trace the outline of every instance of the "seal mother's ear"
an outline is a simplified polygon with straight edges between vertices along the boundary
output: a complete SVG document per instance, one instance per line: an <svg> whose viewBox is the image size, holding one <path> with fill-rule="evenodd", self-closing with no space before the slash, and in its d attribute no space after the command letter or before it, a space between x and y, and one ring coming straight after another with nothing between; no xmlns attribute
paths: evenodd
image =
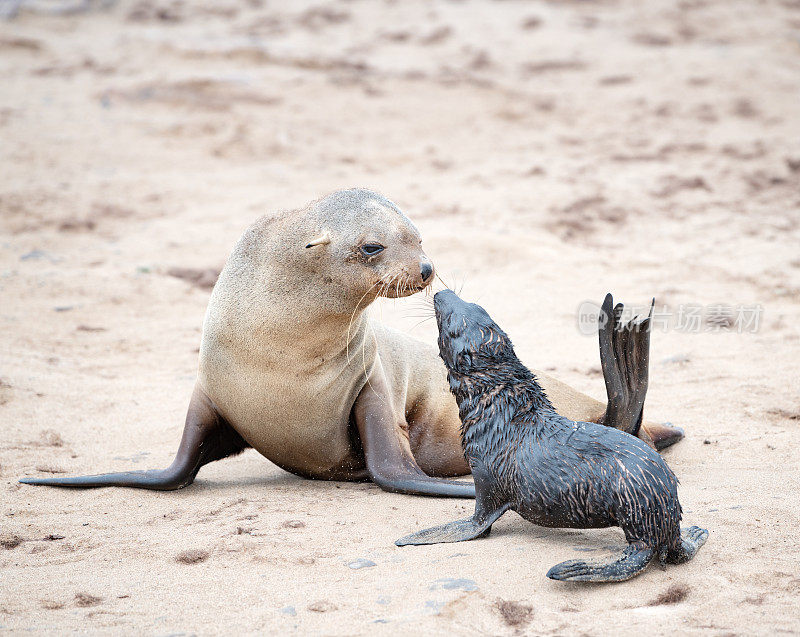
<svg viewBox="0 0 800 637"><path fill-rule="evenodd" d="M423 250L419 231L393 202L374 192L358 188L335 192L301 209L262 217L242 234L213 289L204 322L197 381L188 409L182 440L173 463L166 469L112 473L90 476L22 479L23 483L73 487L121 486L166 490L189 486L202 466L252 447L281 468L304 477L333 480L371 480L387 491L440 496L474 497L474 484L442 479L470 473L461 445L458 408L448 389L446 370L433 347L371 320L364 310L378 297L404 297L425 289L434 278L434 267ZM573 418L600 421L605 415L604 405L542 374L540 379L559 410Z"/></svg>
<svg viewBox="0 0 800 637"><path fill-rule="evenodd" d="M307 243L305 247L310 248L322 245L328 245L331 241L330 233L326 231L321 234L321 235Z"/></svg>

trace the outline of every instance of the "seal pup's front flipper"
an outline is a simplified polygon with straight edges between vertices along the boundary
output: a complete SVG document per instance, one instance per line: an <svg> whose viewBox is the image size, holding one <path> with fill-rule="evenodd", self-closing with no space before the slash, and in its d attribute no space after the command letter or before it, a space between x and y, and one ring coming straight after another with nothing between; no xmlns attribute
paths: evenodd
<svg viewBox="0 0 800 637"><path fill-rule="evenodd" d="M511 503L506 501L496 488L495 481L488 472L482 460L473 457L470 463L475 482L476 498L475 512L471 518L459 520L435 527L422 530L404 537L394 542L397 546L460 542L487 536L490 532L492 524L511 508Z"/></svg>
<svg viewBox="0 0 800 637"><path fill-rule="evenodd" d="M417 495L475 498L475 486L471 483L430 477L422 471L413 456L407 433L399 424L382 363L378 359L366 384L356 399L352 410L362 445L370 479L382 489L390 492Z"/></svg>
<svg viewBox="0 0 800 637"><path fill-rule="evenodd" d="M422 545L440 543L449 543L465 541L487 536L490 532L492 524L509 508L505 507L494 512L489 516L479 519L475 516L419 531L399 539L394 543L398 546L413 545Z"/></svg>
<svg viewBox="0 0 800 637"><path fill-rule="evenodd" d="M188 410L182 439L174 461L168 468L161 470L133 471L84 476L56 478L24 478L18 481L24 484L80 488L115 486L159 490L173 490L182 488L192 483L201 467L207 463L237 454L250 446L233 428L222 419L213 403L200 389L195 388Z"/></svg>
<svg viewBox="0 0 800 637"><path fill-rule="evenodd" d="M627 547L619 558L608 562L597 562L581 560L569 560L553 566L547 573L547 577L554 580L604 583L605 582L619 582L628 580L642 572L650 564L656 553L651 547L632 545Z"/></svg>
<svg viewBox="0 0 800 637"><path fill-rule="evenodd" d="M608 398L608 403L602 423L638 436L642 420L643 410L648 384L650 325L653 308L652 304L648 317L640 321L635 318L625 324L621 321L624 308L622 304L613 305L613 296L609 293L605 297L602 308L601 324L598 329L601 362Z"/></svg>

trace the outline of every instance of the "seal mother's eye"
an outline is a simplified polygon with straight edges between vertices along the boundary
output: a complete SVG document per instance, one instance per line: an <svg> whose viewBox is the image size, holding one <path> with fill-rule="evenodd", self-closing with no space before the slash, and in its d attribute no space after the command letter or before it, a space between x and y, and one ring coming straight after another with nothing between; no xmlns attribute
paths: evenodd
<svg viewBox="0 0 800 637"><path fill-rule="evenodd" d="M368 243L361 246L360 250L364 255L369 257L377 255L385 249L383 245L376 243Z"/></svg>

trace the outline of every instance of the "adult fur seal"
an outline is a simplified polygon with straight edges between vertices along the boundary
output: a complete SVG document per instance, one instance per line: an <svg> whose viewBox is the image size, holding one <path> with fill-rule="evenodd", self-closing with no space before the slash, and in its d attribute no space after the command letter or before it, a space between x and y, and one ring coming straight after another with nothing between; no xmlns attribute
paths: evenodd
<svg viewBox="0 0 800 637"><path fill-rule="evenodd" d="M397 545L466 541L489 533L492 524L509 508L535 524L551 527L590 528L621 526L629 545L618 559L605 564L573 560L553 566L547 576L557 580L610 582L626 580L642 572L656 555L662 563L681 563L690 560L707 538L708 531L696 527L680 530L681 510L677 495L677 479L662 458L641 440L615 429L592 423L576 422L559 415L534 376L516 357L510 339L479 305L465 303L454 292L447 290L435 294L434 303L438 325L440 354L447 367L451 389L459 405L464 447L476 484L476 508L473 517L415 533L397 541ZM637 330L649 330L649 317L636 326Z"/></svg>
<svg viewBox="0 0 800 637"><path fill-rule="evenodd" d="M303 477L339 480L372 480L386 490L417 494L473 497L474 485L440 479L469 473L460 442L458 410L446 385L446 372L433 347L370 320L364 310L377 296L402 297L423 290L434 278L433 266L423 251L419 232L394 203L376 193L360 188L335 192L299 210L259 219L243 234L227 262L212 293L204 323L197 383L189 406L183 435L176 457L167 469L60 478L25 478L23 483L75 487L122 486L166 490L190 485L203 465L238 453L251 446L279 466ZM619 404L608 413L600 403L543 374L542 381L557 407L573 418L601 421L629 430L638 428L634 395L625 388L636 383L636 369L617 369L612 355L607 376L616 378L620 394ZM645 423L639 431L665 446L683 437L676 428Z"/></svg>

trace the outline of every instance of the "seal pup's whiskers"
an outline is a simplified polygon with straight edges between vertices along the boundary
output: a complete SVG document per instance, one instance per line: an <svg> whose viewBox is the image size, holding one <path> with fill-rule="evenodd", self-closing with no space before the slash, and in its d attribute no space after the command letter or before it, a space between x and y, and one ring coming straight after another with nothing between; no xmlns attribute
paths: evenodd
<svg viewBox="0 0 800 637"><path fill-rule="evenodd" d="M462 280L458 290L456 293L459 295L461 294L463 290L467 280L467 273L465 270L462 274Z"/></svg>

